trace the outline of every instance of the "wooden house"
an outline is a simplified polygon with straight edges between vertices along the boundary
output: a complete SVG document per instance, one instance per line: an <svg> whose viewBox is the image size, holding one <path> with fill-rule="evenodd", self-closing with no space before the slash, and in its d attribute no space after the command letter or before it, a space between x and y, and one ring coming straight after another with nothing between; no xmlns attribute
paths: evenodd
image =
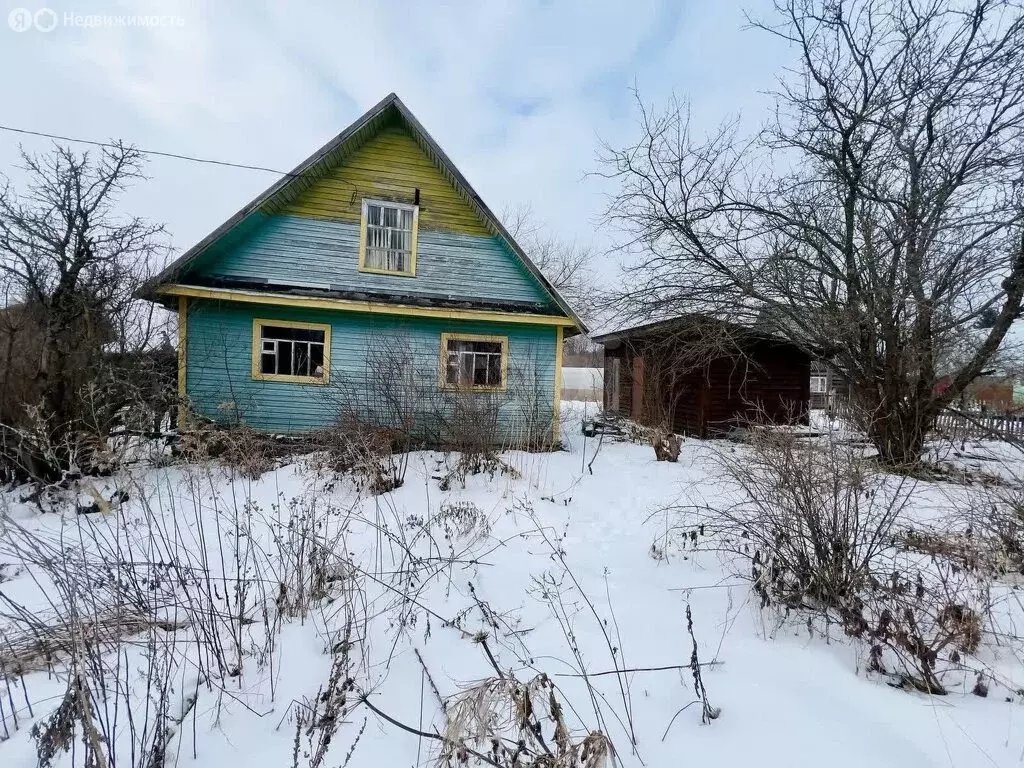
<svg viewBox="0 0 1024 768"><path fill-rule="evenodd" d="M811 360L810 377L810 407L817 410L834 411L842 408L850 401L851 391L849 380L835 364L821 359L816 358Z"/></svg>
<svg viewBox="0 0 1024 768"><path fill-rule="evenodd" d="M807 423L810 392L810 355L775 335L700 316L689 316L596 335L593 339L605 346L604 408L649 425L666 425L678 433L704 437L719 436L756 418L774 423Z"/></svg>
<svg viewBox="0 0 1024 768"><path fill-rule="evenodd" d="M397 96L392 93L202 240L158 276L145 295L177 311L179 323L179 392L194 412L214 420L242 422L262 430L294 434L336 423L342 410L387 406L403 428L435 416L455 398L493 402L505 427L527 412L557 440L562 339L584 328L577 316L531 261L433 139Z"/></svg>

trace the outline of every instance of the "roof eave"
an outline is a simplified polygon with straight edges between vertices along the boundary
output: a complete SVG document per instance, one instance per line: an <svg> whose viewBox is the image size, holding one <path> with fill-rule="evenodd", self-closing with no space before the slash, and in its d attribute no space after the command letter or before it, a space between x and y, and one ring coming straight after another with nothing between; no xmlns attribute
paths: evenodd
<svg viewBox="0 0 1024 768"><path fill-rule="evenodd" d="M341 145L389 106L398 101L397 95L392 92L335 137L326 143L292 170L283 176L168 266L142 288L139 293L146 298L155 297L155 288L162 283L170 281L211 245L253 213L266 202L281 191L296 177L301 176Z"/></svg>
<svg viewBox="0 0 1024 768"><path fill-rule="evenodd" d="M419 135L470 200L497 235L503 240L527 269L544 287L569 318L573 320L582 333L587 333L588 329L572 308L568 302L536 266L480 196L422 124L415 117L399 98L395 95L395 105L404 119Z"/></svg>

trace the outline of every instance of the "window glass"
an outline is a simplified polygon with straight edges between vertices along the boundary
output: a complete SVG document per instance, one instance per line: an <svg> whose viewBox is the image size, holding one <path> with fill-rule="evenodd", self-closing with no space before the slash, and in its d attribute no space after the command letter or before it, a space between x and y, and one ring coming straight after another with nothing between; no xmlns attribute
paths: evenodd
<svg viewBox="0 0 1024 768"><path fill-rule="evenodd" d="M503 367L504 343L500 341L473 340L453 338L447 340L447 349L446 384L452 386L475 388L494 388L503 386Z"/></svg>
<svg viewBox="0 0 1024 768"><path fill-rule="evenodd" d="M414 218L414 208L375 202L366 204L366 224L364 266L368 268L398 272L412 272L412 241Z"/></svg>
<svg viewBox="0 0 1024 768"><path fill-rule="evenodd" d="M262 374L307 377L321 380L324 375L324 361L325 331L321 329L312 329L283 326L261 325L261 343L260 370Z"/></svg>

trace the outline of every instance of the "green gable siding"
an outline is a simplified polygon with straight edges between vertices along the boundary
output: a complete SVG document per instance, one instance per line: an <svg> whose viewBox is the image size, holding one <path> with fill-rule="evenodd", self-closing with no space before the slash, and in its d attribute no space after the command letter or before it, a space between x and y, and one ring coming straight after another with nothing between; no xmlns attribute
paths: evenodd
<svg viewBox="0 0 1024 768"><path fill-rule="evenodd" d="M281 212L310 217L358 222L361 214L361 199L365 197L414 202L417 189L419 193L421 228L429 230L440 230L483 236L489 235L487 226L479 214L417 142L408 127L399 120L392 120L323 177L316 180Z"/></svg>
<svg viewBox="0 0 1024 768"><path fill-rule="evenodd" d="M442 333L464 333L508 336L510 377L530 384L510 385L510 392L502 396L501 418L508 434L521 428L524 420L536 421L538 413L550 423L555 397L556 328L545 326L458 321L300 309L207 301L192 301L188 307L186 351L186 391L194 411L228 424L236 418L258 429L287 433L300 432L331 424L339 417L351 392L367 397L367 349L411 349L412 367L436 398L422 407L425 413L445 401L440 386L440 339ZM285 383L252 379L252 334L254 318L331 324L331 382L326 385Z"/></svg>
<svg viewBox="0 0 1024 768"><path fill-rule="evenodd" d="M417 275L410 277L365 273L358 270L359 223L285 215L255 214L255 221L246 224L246 232L226 240L203 257L191 274L206 279L226 277L242 280L268 281L272 284L417 298L453 299L527 305L555 310L547 293L498 237L465 234L420 228L418 238Z"/></svg>

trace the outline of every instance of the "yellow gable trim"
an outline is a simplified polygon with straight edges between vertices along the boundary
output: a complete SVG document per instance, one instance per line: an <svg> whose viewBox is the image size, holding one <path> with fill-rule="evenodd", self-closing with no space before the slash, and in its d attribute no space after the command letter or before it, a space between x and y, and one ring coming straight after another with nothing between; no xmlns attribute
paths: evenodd
<svg viewBox="0 0 1024 768"><path fill-rule="evenodd" d="M316 309L390 315L398 315L453 320L485 321L535 325L545 325L575 328L573 319L561 316L481 310L465 310L434 307L422 307L376 302L314 297L304 297L278 293L246 291L234 289L206 288L174 284L159 286L156 293L172 296L182 296L215 300Z"/></svg>
<svg viewBox="0 0 1024 768"><path fill-rule="evenodd" d="M554 401L552 429L552 440L554 444L558 444L560 440L560 418L562 382L563 376L562 368L563 364L563 327L556 327L555 366Z"/></svg>
<svg viewBox="0 0 1024 768"><path fill-rule="evenodd" d="M412 204L416 203L415 193L419 188L420 226L429 230L441 230L484 236L492 234L474 208L403 126L393 125L384 129L323 177L315 181L292 202L281 209L281 213L302 216L360 222L363 198L374 198Z"/></svg>
<svg viewBox="0 0 1024 768"><path fill-rule="evenodd" d="M178 410L177 422L179 429L184 429L187 413L186 401L187 397L187 332L188 298L183 295L178 295L178 337L177 360Z"/></svg>

